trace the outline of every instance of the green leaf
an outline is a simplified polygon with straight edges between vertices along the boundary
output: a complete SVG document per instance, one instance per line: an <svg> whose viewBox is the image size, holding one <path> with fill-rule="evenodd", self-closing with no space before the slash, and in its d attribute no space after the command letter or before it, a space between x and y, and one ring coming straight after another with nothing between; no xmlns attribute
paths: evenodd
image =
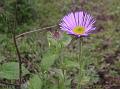
<svg viewBox="0 0 120 89"><path fill-rule="evenodd" d="M52 85L54 86L50 87L50 89L58 89L58 86L56 85Z"/></svg>
<svg viewBox="0 0 120 89"><path fill-rule="evenodd" d="M6 63L0 66L0 78L13 79L19 79L19 63L15 62L8 62L10 63ZM29 72L23 65L22 68L22 76L24 76L24 75L29 73Z"/></svg>
<svg viewBox="0 0 120 89"><path fill-rule="evenodd" d="M45 54L41 62L41 68L44 70L48 70L54 63L56 56L57 55L51 52L49 52Z"/></svg>
<svg viewBox="0 0 120 89"><path fill-rule="evenodd" d="M34 75L30 80L30 82L29 89L42 89L42 81L38 75Z"/></svg>
<svg viewBox="0 0 120 89"><path fill-rule="evenodd" d="M90 76L83 76L80 83L82 85L86 85L90 80Z"/></svg>
<svg viewBox="0 0 120 89"><path fill-rule="evenodd" d="M61 69L57 69L55 70L56 72L57 77L58 75L59 83L59 87L58 85L59 89L67 89L65 87L65 83L64 79L65 77L62 70Z"/></svg>
<svg viewBox="0 0 120 89"><path fill-rule="evenodd" d="M61 35L62 36L58 39L57 40L53 38L51 34L49 32L48 34L48 38L49 46L54 46L58 48L64 47L65 46L69 44L72 38L68 35L65 33L60 33Z"/></svg>
<svg viewBox="0 0 120 89"><path fill-rule="evenodd" d="M79 63L78 63L75 61L68 60L64 60L63 66L66 68L74 68L75 67L79 68Z"/></svg>
<svg viewBox="0 0 120 89"><path fill-rule="evenodd" d="M62 39L61 38L60 43L64 46L68 45L70 42L72 38L68 35L65 33L64 32Z"/></svg>

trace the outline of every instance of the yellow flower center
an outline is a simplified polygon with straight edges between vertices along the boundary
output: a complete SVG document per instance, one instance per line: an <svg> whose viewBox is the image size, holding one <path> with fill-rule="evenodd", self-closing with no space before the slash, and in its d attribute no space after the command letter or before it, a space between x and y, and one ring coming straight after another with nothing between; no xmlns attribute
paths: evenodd
<svg viewBox="0 0 120 89"><path fill-rule="evenodd" d="M85 28L80 26L78 26L74 28L73 31L75 34L79 35L84 33L85 32Z"/></svg>

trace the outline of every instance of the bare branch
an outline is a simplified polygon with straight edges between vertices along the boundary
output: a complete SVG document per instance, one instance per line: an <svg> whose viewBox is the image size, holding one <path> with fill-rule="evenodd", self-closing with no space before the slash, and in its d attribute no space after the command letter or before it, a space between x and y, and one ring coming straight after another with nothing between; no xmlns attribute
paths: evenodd
<svg viewBox="0 0 120 89"><path fill-rule="evenodd" d="M51 28L57 27L57 25L52 25L54 26L51 26L39 29L31 31L25 32L16 36L16 39L20 37L31 33L38 32L50 29Z"/></svg>

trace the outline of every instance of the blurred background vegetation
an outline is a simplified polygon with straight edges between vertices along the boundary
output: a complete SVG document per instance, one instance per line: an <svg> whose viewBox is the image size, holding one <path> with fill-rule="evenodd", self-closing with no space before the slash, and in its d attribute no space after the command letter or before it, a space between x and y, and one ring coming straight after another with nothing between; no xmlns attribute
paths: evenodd
<svg viewBox="0 0 120 89"><path fill-rule="evenodd" d="M75 9L88 11L90 13L96 18L96 25L97 29L95 33L89 37L84 39L84 44L83 49L85 63L84 68L84 73L83 80L81 83L85 89L120 89L120 31L120 0L77 0L74 2L71 0L18 0L17 9L17 18L16 15L16 0L0 0L0 64L1 62L0 71L0 85L1 89L5 87L5 88L10 88L9 85L3 84L1 82L6 80L8 82L16 83L18 76L13 75L13 72L13 71L17 71L14 74L18 74L18 68L14 68L17 64L14 63L18 61L12 37L12 29L14 29L14 20L16 16L16 22L17 26L16 31L16 35L29 31L34 30L45 27L54 25L59 24L61 18L67 13ZM48 31L38 32L26 35L21 37L17 39L17 41L22 58L23 67L25 67L23 71L24 77L27 82L26 76L31 75L35 77L30 78L30 84L33 85L28 88L33 89L64 89L59 86L55 85L56 81L62 85L66 85L66 89L76 89L76 79L77 69L78 65L76 61L77 57L76 55L77 51L77 42L75 42L66 50L60 56L64 57L63 63L61 63L58 57L56 57L61 49L71 41L71 37L64 34L64 36L61 36L60 40L58 40L54 37L55 33L59 31L59 27L49 29L55 31ZM40 76L43 76L44 83L40 80L39 80L37 75L33 75L41 72L44 73ZM6 70L13 70L8 76ZM34 84L37 80L39 83ZM41 86L33 87L36 85L40 85ZM61 69L65 70L65 74ZM44 59L47 61L42 61ZM58 34L61 35L61 32ZM61 76L64 75L65 77Z"/></svg>

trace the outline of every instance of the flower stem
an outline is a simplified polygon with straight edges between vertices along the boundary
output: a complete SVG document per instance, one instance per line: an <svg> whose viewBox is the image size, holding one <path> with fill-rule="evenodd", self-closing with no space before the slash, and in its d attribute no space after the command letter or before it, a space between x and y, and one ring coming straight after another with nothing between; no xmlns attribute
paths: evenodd
<svg viewBox="0 0 120 89"><path fill-rule="evenodd" d="M79 65L79 71L78 75L79 73L78 78L78 84L77 89L82 89L80 82L81 82L82 76L82 67L81 69L82 65L81 67L82 63L82 59L83 61L82 56L82 43L83 39L81 37L79 40L79 47L78 45L79 49L78 61Z"/></svg>

